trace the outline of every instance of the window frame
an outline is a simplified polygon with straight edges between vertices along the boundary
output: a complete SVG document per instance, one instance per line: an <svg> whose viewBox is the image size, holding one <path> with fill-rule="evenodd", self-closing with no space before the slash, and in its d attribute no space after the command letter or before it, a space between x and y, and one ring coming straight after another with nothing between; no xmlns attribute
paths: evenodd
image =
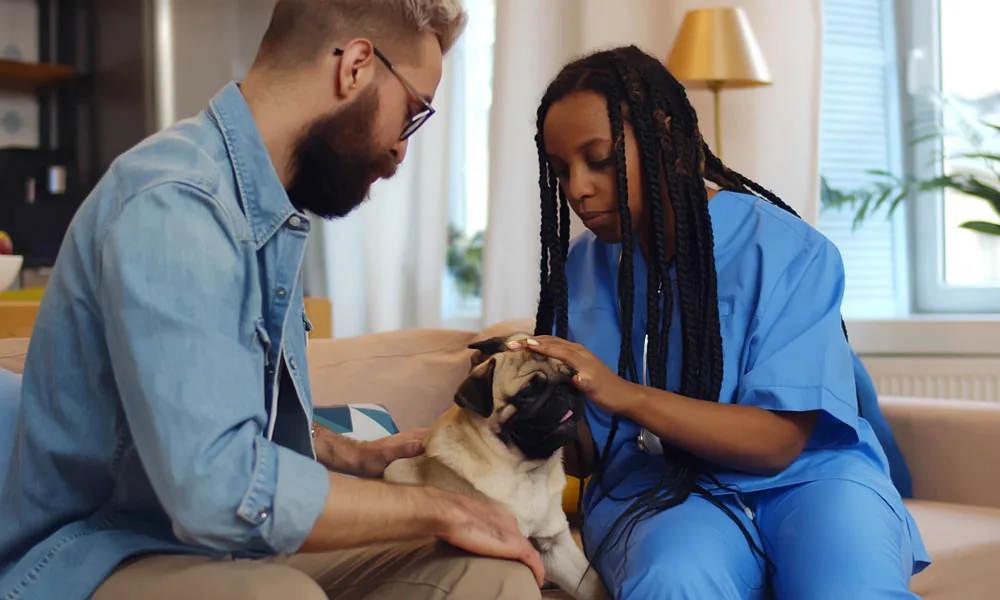
<svg viewBox="0 0 1000 600"><path fill-rule="evenodd" d="M487 200L470 191L468 153L470 109L469 91L474 84L469 81L470 71L475 70L470 45L482 43L484 39L472 38L474 26L486 23L480 20L490 14L491 35L490 44L495 46L496 0L477 0L477 5L468 7L470 20L469 32L461 37L449 54L447 60L452 61L451 84L452 103L448 117L452 123L447 180L448 205L446 215L449 224L461 230L463 234L470 236L476 233L469 230L468 215L472 201ZM441 266L443 272L441 302L442 326L447 329L478 330L483 326L483 296L464 296L460 293L444 259ZM495 57L491 52L489 72L493 74L495 67ZM488 154L490 127L487 114L486 138Z"/></svg>
<svg viewBox="0 0 1000 600"><path fill-rule="evenodd" d="M908 221L909 270L912 283L911 296L912 312L919 314L979 313L987 314L1000 312L1000 284L968 285L948 284L945 277L944 195L940 192L926 192L909 199ZM900 78L902 123L913 123L919 114L931 114L939 124L943 115L928 100L917 97L914 93L921 85L940 91L942 85L940 0L896 0L897 39L899 47ZM934 161L935 155L941 156L942 146L930 143L912 144L912 132L903 129L904 171L913 175L931 167L941 174L940 161Z"/></svg>

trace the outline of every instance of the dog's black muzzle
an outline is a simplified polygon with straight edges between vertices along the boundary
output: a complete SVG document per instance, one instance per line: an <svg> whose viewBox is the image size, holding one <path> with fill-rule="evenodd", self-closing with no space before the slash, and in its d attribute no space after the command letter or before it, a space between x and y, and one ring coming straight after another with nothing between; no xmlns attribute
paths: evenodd
<svg viewBox="0 0 1000 600"><path fill-rule="evenodd" d="M577 436L577 425L583 415L584 397L569 380L553 383L536 376L531 382L507 402L516 408L516 412L501 426L500 437L506 443L516 445L527 458L538 460L549 458L560 448L572 442Z"/></svg>

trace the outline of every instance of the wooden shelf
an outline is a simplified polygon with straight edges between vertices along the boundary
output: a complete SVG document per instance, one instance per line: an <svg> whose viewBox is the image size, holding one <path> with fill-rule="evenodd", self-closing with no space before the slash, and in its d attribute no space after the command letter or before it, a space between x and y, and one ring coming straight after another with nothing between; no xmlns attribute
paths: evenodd
<svg viewBox="0 0 1000 600"><path fill-rule="evenodd" d="M0 89L4 90L27 91L33 91L39 88L72 80L77 76L74 67L65 65L33 63L0 59Z"/></svg>
<svg viewBox="0 0 1000 600"><path fill-rule="evenodd" d="M29 292L19 297L15 292L4 292L4 298L19 298L15 300L0 299L0 338L27 338L31 335L40 305L40 300L21 299L24 297L36 294L36 292ZM304 299L306 314L314 328L309 338L314 340L331 338L333 333L332 312L332 305L329 299L308 297Z"/></svg>

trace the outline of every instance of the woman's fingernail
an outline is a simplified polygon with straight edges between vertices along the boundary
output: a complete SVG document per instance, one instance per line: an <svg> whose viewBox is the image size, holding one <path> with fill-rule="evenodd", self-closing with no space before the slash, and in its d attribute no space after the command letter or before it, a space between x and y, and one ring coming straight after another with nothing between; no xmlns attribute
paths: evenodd
<svg viewBox="0 0 1000 600"><path fill-rule="evenodd" d="M506 347L510 350L520 350L522 346L520 341L515 341L513 342L509 342Z"/></svg>
<svg viewBox="0 0 1000 600"><path fill-rule="evenodd" d="M540 342L534 339L527 339L526 341L527 345L536 347L540 346Z"/></svg>

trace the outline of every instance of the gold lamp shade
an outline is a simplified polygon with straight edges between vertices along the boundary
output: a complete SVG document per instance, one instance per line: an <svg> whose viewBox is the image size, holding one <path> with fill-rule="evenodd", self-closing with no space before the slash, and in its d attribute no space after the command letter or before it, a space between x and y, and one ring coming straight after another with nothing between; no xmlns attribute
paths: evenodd
<svg viewBox="0 0 1000 600"><path fill-rule="evenodd" d="M748 19L742 9L733 7L692 10L686 13L666 65L669 71L689 89L707 89L713 91L716 142L715 152L721 159L722 151L720 92L723 88L744 88L768 85L772 83L769 71Z"/></svg>
<svg viewBox="0 0 1000 600"><path fill-rule="evenodd" d="M772 79L749 21L741 8L728 7L693 10L686 13L667 63L668 70L689 88L699 89L756 87L770 84Z"/></svg>

